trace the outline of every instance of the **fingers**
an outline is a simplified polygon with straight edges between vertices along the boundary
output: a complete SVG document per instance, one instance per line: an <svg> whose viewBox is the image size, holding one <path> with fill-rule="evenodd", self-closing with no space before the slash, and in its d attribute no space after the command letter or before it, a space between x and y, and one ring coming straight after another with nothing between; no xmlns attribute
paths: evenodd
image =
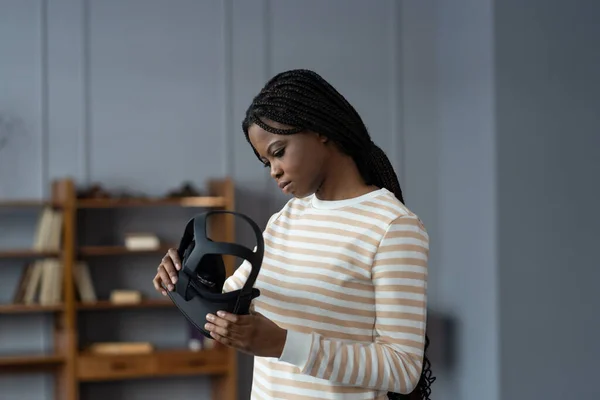
<svg viewBox="0 0 600 400"><path fill-rule="evenodd" d="M157 273L153 281L155 289L166 296L167 294L164 289L166 288L170 291L174 290L174 286L177 281L177 271L181 269L181 264L176 249L172 248L168 250L166 255L162 258L161 263L157 269Z"/></svg>
<svg viewBox="0 0 600 400"><path fill-rule="evenodd" d="M232 314L228 314L229 319L221 318L216 316L212 314L208 314L206 318L209 322L205 323L205 329L212 333L217 335L222 338L228 339L232 343L238 341L241 337L240 332L244 327L236 324L237 320L236 316Z"/></svg>
<svg viewBox="0 0 600 400"><path fill-rule="evenodd" d="M167 295L167 293L164 289L162 285L162 280L161 276L157 273L153 280L153 283L155 290L159 292L165 296Z"/></svg>
<svg viewBox="0 0 600 400"><path fill-rule="evenodd" d="M170 248L167 253L167 254L170 258L175 266L175 267L177 271L181 270L181 261L178 254L177 249L171 248Z"/></svg>
<svg viewBox="0 0 600 400"><path fill-rule="evenodd" d="M225 320L233 323L237 323L240 319L240 316L230 313L223 311L218 311L217 314L217 316Z"/></svg>

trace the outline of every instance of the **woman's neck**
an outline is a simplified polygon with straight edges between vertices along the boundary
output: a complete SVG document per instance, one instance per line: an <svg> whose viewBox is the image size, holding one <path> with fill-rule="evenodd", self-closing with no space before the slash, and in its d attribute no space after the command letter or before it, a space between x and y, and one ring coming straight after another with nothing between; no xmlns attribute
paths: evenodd
<svg viewBox="0 0 600 400"><path fill-rule="evenodd" d="M332 158L328 164L327 172L320 186L315 195L319 200L332 201L343 200L356 197L378 189L380 189L372 185L366 185L354 161L349 156L341 155Z"/></svg>

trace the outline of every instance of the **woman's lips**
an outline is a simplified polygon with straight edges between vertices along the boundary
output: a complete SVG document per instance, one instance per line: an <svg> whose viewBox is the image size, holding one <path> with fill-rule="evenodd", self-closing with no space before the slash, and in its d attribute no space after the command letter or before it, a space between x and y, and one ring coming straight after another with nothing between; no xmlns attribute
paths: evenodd
<svg viewBox="0 0 600 400"><path fill-rule="evenodd" d="M287 192L290 186L291 182L281 182L279 185L280 188L284 193Z"/></svg>

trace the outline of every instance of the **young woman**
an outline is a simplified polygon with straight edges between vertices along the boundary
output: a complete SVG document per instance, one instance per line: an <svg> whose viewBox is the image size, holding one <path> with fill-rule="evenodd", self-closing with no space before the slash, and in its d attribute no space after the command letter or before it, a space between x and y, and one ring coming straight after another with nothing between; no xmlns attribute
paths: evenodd
<svg viewBox="0 0 600 400"><path fill-rule="evenodd" d="M344 97L319 75L310 70L291 70L274 76L253 100L241 125L251 148L284 193L292 195L288 203L270 218L264 231L265 249L263 264L255 285L262 293L253 303L253 312L248 317L225 314L207 315L206 328L218 342L255 356L252 399L428 399L433 380L425 352L428 342L426 335L427 285L429 237L420 219L403 204L402 192L394 170L384 152L374 144L360 116ZM176 249L171 249L163 258L153 282L157 291L173 290L180 264ZM226 282L224 291L241 288L250 271L250 263L244 262Z"/></svg>

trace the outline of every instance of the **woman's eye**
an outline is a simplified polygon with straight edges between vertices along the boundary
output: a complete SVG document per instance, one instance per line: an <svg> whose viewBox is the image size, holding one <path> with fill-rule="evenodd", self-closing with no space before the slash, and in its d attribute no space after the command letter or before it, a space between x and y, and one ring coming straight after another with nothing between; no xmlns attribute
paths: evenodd
<svg viewBox="0 0 600 400"><path fill-rule="evenodd" d="M273 156L277 158L279 158L283 157L284 153L285 153L285 149L281 149L273 153Z"/></svg>
<svg viewBox="0 0 600 400"><path fill-rule="evenodd" d="M270 163L268 162L264 162L263 165L263 167L268 168L270 168Z"/></svg>

